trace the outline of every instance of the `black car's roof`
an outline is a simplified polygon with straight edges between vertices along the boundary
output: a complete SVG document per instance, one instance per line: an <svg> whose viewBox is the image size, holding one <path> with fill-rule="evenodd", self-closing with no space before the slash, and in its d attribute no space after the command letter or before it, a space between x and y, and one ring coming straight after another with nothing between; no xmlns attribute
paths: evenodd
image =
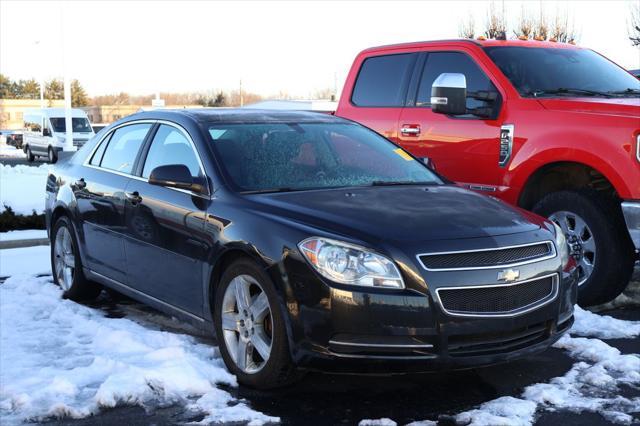
<svg viewBox="0 0 640 426"><path fill-rule="evenodd" d="M203 108L199 109L169 109L155 110L137 113L127 117L127 121L138 119L179 119L189 118L200 123L312 123L346 123L351 122L326 113L303 111L281 110L240 109L233 108Z"/></svg>

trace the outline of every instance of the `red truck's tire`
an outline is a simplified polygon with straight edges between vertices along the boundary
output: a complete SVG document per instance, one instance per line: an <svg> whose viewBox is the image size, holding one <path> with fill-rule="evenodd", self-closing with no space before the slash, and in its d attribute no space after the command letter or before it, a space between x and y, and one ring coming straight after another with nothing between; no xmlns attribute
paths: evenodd
<svg viewBox="0 0 640 426"><path fill-rule="evenodd" d="M578 191L560 191L548 194L544 197L534 206L533 211L538 214L558 222L558 218L569 217L568 223L576 223L571 217L581 219L587 225L594 243L588 245L595 248L593 259L593 270L587 279L579 286L578 297L578 303L582 306L590 306L608 302L614 299L626 288L633 271L635 260L631 241L627 231L619 204L612 199L591 190L582 190ZM568 242L570 236L575 237L578 232L571 232L567 236ZM582 246L578 240L578 248Z"/></svg>

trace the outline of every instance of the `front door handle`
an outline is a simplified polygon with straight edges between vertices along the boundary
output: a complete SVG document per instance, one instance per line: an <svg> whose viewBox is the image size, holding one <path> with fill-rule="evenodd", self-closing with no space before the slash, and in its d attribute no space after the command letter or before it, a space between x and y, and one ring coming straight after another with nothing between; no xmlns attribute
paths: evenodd
<svg viewBox="0 0 640 426"><path fill-rule="evenodd" d="M138 191L135 191L131 193L125 193L126 198L132 205L136 205L141 203L142 201L142 197L140 196Z"/></svg>
<svg viewBox="0 0 640 426"><path fill-rule="evenodd" d="M400 131L403 136L417 136L419 135L421 130L419 124L403 124L401 127Z"/></svg>

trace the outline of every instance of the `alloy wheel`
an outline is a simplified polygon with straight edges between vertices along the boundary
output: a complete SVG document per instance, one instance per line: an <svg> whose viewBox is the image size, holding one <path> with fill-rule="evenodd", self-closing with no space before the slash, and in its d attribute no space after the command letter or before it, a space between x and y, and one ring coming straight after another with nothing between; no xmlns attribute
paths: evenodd
<svg viewBox="0 0 640 426"><path fill-rule="evenodd" d="M54 252L54 260L55 272L58 283L64 291L68 291L72 287L75 270L75 256L71 239L72 239L70 232L66 226L60 226L57 231L55 239Z"/></svg>
<svg viewBox="0 0 640 426"><path fill-rule="evenodd" d="M267 362L271 353L273 336L271 308L266 294L258 282L252 277L248 275L239 275L232 280L225 291L222 306L222 325L224 344L233 361L240 370L248 374L254 374L261 370Z"/></svg>
<svg viewBox="0 0 640 426"><path fill-rule="evenodd" d="M592 232L585 220L575 213L566 211L559 211L549 216L549 219L561 227L565 235L569 249L569 253L575 260L578 266L578 286L582 285L588 280L592 273L595 265L597 251L594 237Z"/></svg>

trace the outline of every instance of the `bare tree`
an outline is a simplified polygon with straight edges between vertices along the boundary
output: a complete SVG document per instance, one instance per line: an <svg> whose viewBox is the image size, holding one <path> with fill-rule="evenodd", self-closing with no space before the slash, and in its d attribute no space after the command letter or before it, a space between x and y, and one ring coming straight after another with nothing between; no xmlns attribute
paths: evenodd
<svg viewBox="0 0 640 426"><path fill-rule="evenodd" d="M475 20L472 14L469 14L466 20L461 21L459 27L458 34L460 38L475 39Z"/></svg>
<svg viewBox="0 0 640 426"><path fill-rule="evenodd" d="M535 40L543 41L548 39L549 35L549 29L548 18L542 9L541 11L539 19L534 23L533 36Z"/></svg>
<svg viewBox="0 0 640 426"><path fill-rule="evenodd" d="M571 23L570 25L568 13L557 13L554 21L550 29L549 38L550 40L554 40L558 42L575 42L577 35L574 25Z"/></svg>
<svg viewBox="0 0 640 426"><path fill-rule="evenodd" d="M640 3L636 2L630 3L630 15L629 34L629 38L633 46L636 46L640 48Z"/></svg>
<svg viewBox="0 0 640 426"><path fill-rule="evenodd" d="M533 37L535 23L530 10L523 5L522 6L521 13L515 29L513 31L514 35L518 38L524 38L529 39Z"/></svg>
<svg viewBox="0 0 640 426"><path fill-rule="evenodd" d="M506 38L506 24L503 11L498 11L496 7L495 2L491 1L487 15L486 24L486 28L484 34L487 38Z"/></svg>

